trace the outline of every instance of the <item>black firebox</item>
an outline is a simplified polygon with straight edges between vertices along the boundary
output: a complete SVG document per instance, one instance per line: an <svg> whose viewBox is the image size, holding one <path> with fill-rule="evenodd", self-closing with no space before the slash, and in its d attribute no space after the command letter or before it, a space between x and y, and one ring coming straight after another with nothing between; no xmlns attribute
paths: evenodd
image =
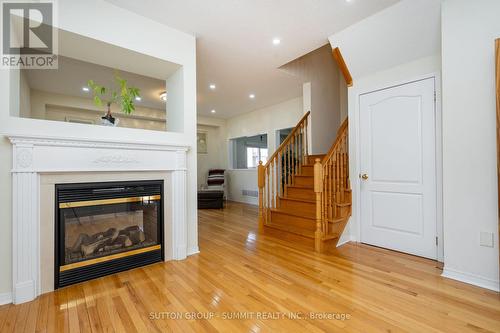
<svg viewBox="0 0 500 333"><path fill-rule="evenodd" d="M55 188L56 201L55 228L55 289L91 279L164 260L163 254L164 241L163 232L164 224L163 207L164 197L162 180L111 182L67 184L57 184Z"/></svg>

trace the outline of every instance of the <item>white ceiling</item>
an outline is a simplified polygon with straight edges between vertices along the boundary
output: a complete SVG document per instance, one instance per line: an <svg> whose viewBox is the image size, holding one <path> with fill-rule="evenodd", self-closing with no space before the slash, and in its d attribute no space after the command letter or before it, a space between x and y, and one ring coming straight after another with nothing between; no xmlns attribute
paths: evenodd
<svg viewBox="0 0 500 333"><path fill-rule="evenodd" d="M277 103L301 95L302 89L300 80L281 71L278 67L327 43L329 36L399 1L397 0L298 0L219 0L215 1L199 0L105 0L111 3L182 31L193 34L197 37L197 51L198 115L211 115L210 110L216 109L215 116L225 118ZM282 40L280 46L273 46L272 41L276 36ZM215 83L218 87L213 91L209 89L209 83ZM248 97L251 92L257 97L252 100Z"/></svg>
<svg viewBox="0 0 500 333"><path fill-rule="evenodd" d="M340 48L355 82L358 79L373 73L428 56L439 54L441 49L441 1L431 0L405 0L341 31L330 37L331 45ZM365 54L370 54L369 58Z"/></svg>

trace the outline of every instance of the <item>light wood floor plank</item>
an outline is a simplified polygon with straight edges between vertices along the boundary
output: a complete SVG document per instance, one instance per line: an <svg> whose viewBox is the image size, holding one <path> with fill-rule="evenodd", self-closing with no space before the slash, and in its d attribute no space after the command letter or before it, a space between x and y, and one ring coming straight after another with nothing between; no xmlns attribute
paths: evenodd
<svg viewBox="0 0 500 333"><path fill-rule="evenodd" d="M10 305L0 306L0 332L243 332L500 332L500 295L494 292L442 278L439 264L430 260L356 243L347 244L328 254L316 254L305 244L292 243L258 231L256 206L229 203L224 210L199 210L199 242L201 253L184 260L156 264L86 282L43 295L36 301L16 306ZM349 319L309 319L310 314L344 314ZM279 320L268 317L276 313L286 317ZM285 316L300 314L300 319L292 319ZM191 318L195 314L201 315L198 319Z"/></svg>

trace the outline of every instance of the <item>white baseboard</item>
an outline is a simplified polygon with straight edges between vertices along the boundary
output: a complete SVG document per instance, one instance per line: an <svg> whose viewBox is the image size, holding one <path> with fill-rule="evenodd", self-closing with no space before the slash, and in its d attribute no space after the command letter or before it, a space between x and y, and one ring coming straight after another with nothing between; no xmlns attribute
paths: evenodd
<svg viewBox="0 0 500 333"><path fill-rule="evenodd" d="M353 241L352 237L346 237L346 238L338 242L336 246L337 248L342 246L352 241Z"/></svg>
<svg viewBox="0 0 500 333"><path fill-rule="evenodd" d="M447 278L455 280L480 287L492 290L498 292L500 291L500 281L482 277L474 274L463 272L457 270L444 267L443 271L441 276Z"/></svg>
<svg viewBox="0 0 500 333"><path fill-rule="evenodd" d="M258 198L238 196L234 197L230 196L228 197L228 201L230 201L247 204L251 205L258 206Z"/></svg>
<svg viewBox="0 0 500 333"><path fill-rule="evenodd" d="M200 252L198 246L194 246L196 247L192 247L188 248L187 254L188 256L192 255L197 254Z"/></svg>
<svg viewBox="0 0 500 333"><path fill-rule="evenodd" d="M10 292L6 292L8 293L0 293L0 305L3 305L12 303L12 293Z"/></svg>

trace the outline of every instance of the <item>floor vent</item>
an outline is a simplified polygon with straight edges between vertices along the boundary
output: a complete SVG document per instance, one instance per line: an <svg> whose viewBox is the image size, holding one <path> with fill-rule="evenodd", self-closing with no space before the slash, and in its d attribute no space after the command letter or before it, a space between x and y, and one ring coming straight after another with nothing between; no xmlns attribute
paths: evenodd
<svg viewBox="0 0 500 333"><path fill-rule="evenodd" d="M256 197L257 199L258 195L258 191L254 190L242 190L242 194L243 196Z"/></svg>

